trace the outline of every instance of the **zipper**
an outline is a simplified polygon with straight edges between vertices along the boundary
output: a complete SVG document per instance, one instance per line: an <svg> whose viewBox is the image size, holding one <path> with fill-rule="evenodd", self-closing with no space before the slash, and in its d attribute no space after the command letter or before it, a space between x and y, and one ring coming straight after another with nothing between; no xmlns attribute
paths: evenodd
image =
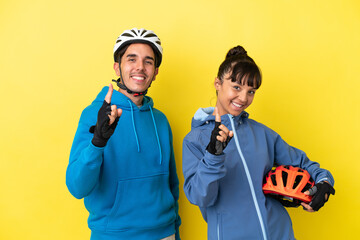
<svg viewBox="0 0 360 240"><path fill-rule="evenodd" d="M233 131L235 143L242 162L245 170L246 175L250 188L252 196L255 206L257 214L260 224L264 240L267 240L267 238L263 220L262 217L257 199L256 197L254 188L250 173L248 168L244 157L242 153L241 149L236 132L233 120L231 115L228 114Z"/></svg>

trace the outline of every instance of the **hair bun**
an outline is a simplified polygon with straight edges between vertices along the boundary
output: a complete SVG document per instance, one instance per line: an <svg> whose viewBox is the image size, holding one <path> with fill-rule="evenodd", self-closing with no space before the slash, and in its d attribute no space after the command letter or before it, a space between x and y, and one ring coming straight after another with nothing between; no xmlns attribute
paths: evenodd
<svg viewBox="0 0 360 240"><path fill-rule="evenodd" d="M239 57L245 57L247 56L247 52L243 47L238 45L238 46L235 47L229 50L226 56L226 59L230 57L236 56Z"/></svg>

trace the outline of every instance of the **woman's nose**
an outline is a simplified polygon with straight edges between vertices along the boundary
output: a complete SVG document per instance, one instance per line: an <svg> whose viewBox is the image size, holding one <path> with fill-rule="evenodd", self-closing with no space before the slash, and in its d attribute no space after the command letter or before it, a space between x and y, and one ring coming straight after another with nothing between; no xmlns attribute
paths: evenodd
<svg viewBox="0 0 360 240"><path fill-rule="evenodd" d="M245 91L241 91L238 95L238 98L242 103L246 103L247 97L247 93Z"/></svg>

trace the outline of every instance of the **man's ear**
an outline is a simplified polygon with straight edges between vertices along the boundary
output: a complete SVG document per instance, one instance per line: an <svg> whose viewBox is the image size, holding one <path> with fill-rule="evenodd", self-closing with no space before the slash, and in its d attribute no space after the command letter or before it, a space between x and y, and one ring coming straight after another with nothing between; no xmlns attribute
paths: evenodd
<svg viewBox="0 0 360 240"><path fill-rule="evenodd" d="M158 73L159 68L156 68L154 74L153 80L152 80L153 82L156 78L156 76Z"/></svg>
<svg viewBox="0 0 360 240"><path fill-rule="evenodd" d="M114 61L113 69L114 69L117 76L120 76L120 68L119 65L120 67L119 63L115 62Z"/></svg>

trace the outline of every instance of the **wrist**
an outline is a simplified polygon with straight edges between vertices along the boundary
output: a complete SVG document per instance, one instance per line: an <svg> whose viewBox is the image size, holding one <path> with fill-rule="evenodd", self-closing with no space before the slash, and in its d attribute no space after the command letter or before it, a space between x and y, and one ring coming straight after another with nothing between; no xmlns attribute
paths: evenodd
<svg viewBox="0 0 360 240"><path fill-rule="evenodd" d="M92 142L92 143L95 147L99 147L101 148L106 146L107 141L103 139L101 139L99 138L94 136L91 142Z"/></svg>

